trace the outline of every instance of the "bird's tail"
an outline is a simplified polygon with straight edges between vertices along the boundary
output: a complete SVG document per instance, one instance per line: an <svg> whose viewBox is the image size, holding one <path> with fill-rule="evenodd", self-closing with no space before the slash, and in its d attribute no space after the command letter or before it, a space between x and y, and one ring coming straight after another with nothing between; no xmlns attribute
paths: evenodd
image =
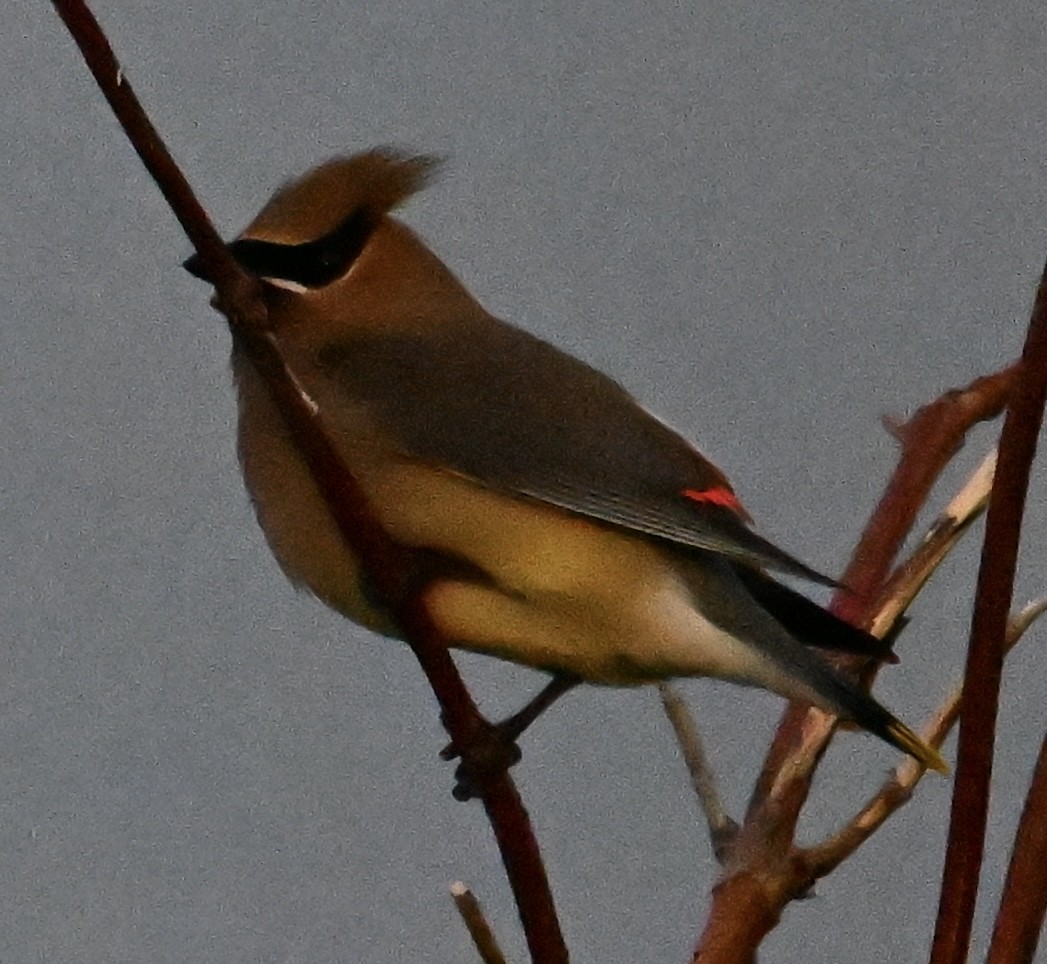
<svg viewBox="0 0 1047 964"><path fill-rule="evenodd" d="M818 655L808 650L802 650L803 655L791 653L792 661L799 657L806 665L798 667L810 690L820 698L814 702L822 708L854 723L911 756L926 768L945 774L949 773L949 767L941 754L867 692L840 674Z"/></svg>
<svg viewBox="0 0 1047 964"><path fill-rule="evenodd" d="M944 774L949 774L949 767L939 751L925 741L909 727L898 719L879 703L869 695L856 688L852 700L853 709L843 715L853 720L861 726L914 758L926 768Z"/></svg>
<svg viewBox="0 0 1047 964"><path fill-rule="evenodd" d="M854 723L916 759L923 767L948 774L948 766L941 755L870 695L805 645L815 637L822 647L882 657L868 641L855 639L866 635L810 601L760 575L743 576L738 567L694 559L689 572L694 581L695 599L702 599L706 617L745 642L766 660L767 671L750 675L749 682L772 689L789 698L804 700Z"/></svg>

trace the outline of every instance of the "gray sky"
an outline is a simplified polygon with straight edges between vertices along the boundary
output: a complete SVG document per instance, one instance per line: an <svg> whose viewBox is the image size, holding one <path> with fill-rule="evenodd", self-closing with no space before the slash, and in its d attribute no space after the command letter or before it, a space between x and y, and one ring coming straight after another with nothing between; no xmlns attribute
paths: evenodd
<svg viewBox="0 0 1047 964"><path fill-rule="evenodd" d="M1041 3L894 3L570 4L570 12L503 3L106 3L95 4L133 83L223 231L238 231L281 180L335 153L389 143L448 155L444 176L403 213L488 307L608 371L725 468L764 532L819 568L838 572L893 463L894 446L879 424L1017 354L1047 249L1047 84L1043 56L1047 12ZM476 888L507 948L522 960L522 940L481 807L454 803L434 702L405 646L368 636L286 585L257 530L235 463L227 336L203 286L178 268L190 248L119 131L49 4L21 4L7 10L0 157L7 195L0 237L0 409L0 642L4 779L0 794L0 956L6 964L44 960L369 962L472 959L445 888L456 877ZM572 695L528 734L517 776L540 837L574 961L685 960L717 870L654 693L589 689ZM930 943L950 783L932 778L909 807L806 902L792 907L767 945L767 961L922 960ZM954 682L962 659L978 547L973 539L943 569L913 612L898 666L883 673L876 693L916 724ZM1008 665L983 911L975 938L983 943L1015 821L1045 724L1040 628ZM782 701L768 695L700 680L685 684L735 813L740 812ZM844 821L896 758L876 741L847 733L838 739L803 820L810 839ZM477 657L461 661L485 708L500 716L540 683L540 676ZM1034 479L1017 599L1044 593L1047 508L1042 471ZM975 465L992 436L981 430L958 460Z"/></svg>

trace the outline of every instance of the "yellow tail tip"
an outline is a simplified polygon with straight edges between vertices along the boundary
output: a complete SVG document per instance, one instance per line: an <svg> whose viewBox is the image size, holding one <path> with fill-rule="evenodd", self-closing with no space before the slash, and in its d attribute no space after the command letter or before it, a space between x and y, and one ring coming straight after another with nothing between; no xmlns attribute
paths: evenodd
<svg viewBox="0 0 1047 964"><path fill-rule="evenodd" d="M894 721L889 727L889 732L895 745L914 758L927 769L946 775L950 773L950 767L938 750L928 744L909 728L898 721Z"/></svg>

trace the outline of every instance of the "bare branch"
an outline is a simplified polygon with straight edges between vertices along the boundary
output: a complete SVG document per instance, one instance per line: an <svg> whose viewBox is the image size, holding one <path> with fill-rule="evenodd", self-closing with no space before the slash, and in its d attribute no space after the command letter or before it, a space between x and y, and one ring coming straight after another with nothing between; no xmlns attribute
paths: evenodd
<svg viewBox="0 0 1047 964"><path fill-rule="evenodd" d="M947 507L932 524L923 541L908 560L893 573L882 593L877 612L871 622L870 632L881 638L893 628L937 568L985 509L994 478L997 454L995 447L985 457Z"/></svg>
<svg viewBox="0 0 1047 964"><path fill-rule="evenodd" d="M469 888L463 882L457 881L451 884L450 891L456 907L471 937L483 964L507 964L507 960L503 953L478 901Z"/></svg>
<svg viewBox="0 0 1047 964"><path fill-rule="evenodd" d="M878 608L876 599L882 589L894 557L937 478L962 443L965 433L976 423L999 414L1017 378L1017 364L980 378L962 389L951 390L919 410L909 421L893 428L903 445L899 462L841 580L847 589L836 593L832 607L835 613L859 626L869 626ZM749 813L754 813L773 791L777 798L773 808L787 821L790 837L794 830L799 811L809 792L809 780L835 728L834 718L814 708L792 703L785 711L750 800ZM837 658L834 662L841 671L854 672L862 670L862 661L851 658Z"/></svg>
<svg viewBox="0 0 1047 964"><path fill-rule="evenodd" d="M738 825L727 813L719 793L716 779L704 750L694 719L678 690L670 684L664 682L657 684L664 711L672 726L707 824L714 853L718 861L723 864L726 858L727 849L738 829Z"/></svg>
<svg viewBox="0 0 1047 964"><path fill-rule="evenodd" d="M810 790L811 778L834 730L836 719L816 709L791 704L784 714L750 800L748 811L733 845L731 859L714 893L709 919L695 957L704 961L735 960L746 948L753 953L767 930L775 924L785 902L805 893L813 880L805 855L793 848L797 818ZM925 407L907 423L894 427L903 447L899 463L867 528L844 578L847 591L837 594L833 609L858 625L868 626L877 608L872 602L883 587L887 571L927 494L971 426L1000 412L1018 376L1014 364L959 391L951 391ZM860 660L839 659L834 662L844 671L861 670ZM736 886L744 889L749 905L737 900ZM760 913L749 914L749 906L761 906ZM734 939L751 942L740 947ZM762 888L759 899L753 894Z"/></svg>
<svg viewBox="0 0 1047 964"><path fill-rule="evenodd" d="M905 423L893 423L892 432L902 446L900 459L880 501L866 525L850 563L840 579L849 592L838 594L834 602L834 612L859 625L867 603L879 590L891 565L935 482L961 446L966 433L977 423L997 417L1002 411L1017 380L1018 366L1014 364L998 372L977 379L965 388L949 391L921 409Z"/></svg>
<svg viewBox="0 0 1047 964"><path fill-rule="evenodd" d="M914 788L926 771L910 758L906 758L895 769L892 775L849 824L823 843L803 851L812 878L824 877L859 848L887 819L910 799ZM959 718L962 689L957 685L939 707L920 735L930 745L940 747ZM1008 652L1017 644L1032 625L1047 609L1047 597L1027 605L1012 617L1008 627L1006 648Z"/></svg>
<svg viewBox="0 0 1047 964"><path fill-rule="evenodd" d="M262 329L266 320L266 311L257 295L257 281L245 273L227 251L223 242L136 96L100 26L88 7L80 0L54 0L54 6L79 48L87 65L125 132L130 143L159 188L193 245L205 262L218 290L241 308L240 323Z"/></svg>
<svg viewBox="0 0 1047 964"><path fill-rule="evenodd" d="M1047 874L1043 871L1047 860L1047 735L1042 742L1032 782L1019 823L986 964L1033 964L1047 909Z"/></svg>
<svg viewBox="0 0 1047 964"><path fill-rule="evenodd" d="M1015 642L1022 637L1029 627L1041 617L1047 610L1047 596L1027 604L1012 618L1008 633L1008 647L1013 646Z"/></svg>
<svg viewBox="0 0 1047 964"><path fill-rule="evenodd" d="M267 314L257 281L244 273L231 257L134 94L106 38L83 0L53 0L54 6L77 43L102 92L199 253L216 285L219 307L265 381L346 542L367 573L374 590L385 601L420 662L439 701L444 722L457 746L468 749L476 733L486 725L458 674L446 646L421 603L419 575L405 561L403 550L387 536L375 519L350 468L342 462L323 423L323 417L284 362L273 334L266 330ZM504 771L490 775L477 789L493 826L534 961L564 963L567 955L538 847L525 809L508 774Z"/></svg>
<svg viewBox="0 0 1047 964"><path fill-rule="evenodd" d="M692 964L756 964L757 957L756 949L762 940L779 922L782 908L794 895L777 888L790 875L779 871L768 876L760 872L746 870L723 878L715 887L713 893L714 907L737 907L737 913L711 915L692 957Z"/></svg>
<svg viewBox="0 0 1047 964"><path fill-rule="evenodd" d="M996 480L990 497L965 676L959 734L957 769L938 917L931 957L932 964L962 964L967 957L984 847L1006 629L1012 595L1022 521L1030 474L1047 398L1047 268L1038 289L1022 357L1020 375L1010 400L1000 440Z"/></svg>

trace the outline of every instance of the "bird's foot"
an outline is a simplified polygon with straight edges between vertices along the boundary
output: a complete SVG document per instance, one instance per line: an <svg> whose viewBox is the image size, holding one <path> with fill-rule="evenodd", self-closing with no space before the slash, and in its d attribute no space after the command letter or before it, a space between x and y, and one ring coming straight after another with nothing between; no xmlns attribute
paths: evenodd
<svg viewBox="0 0 1047 964"><path fill-rule="evenodd" d="M459 759L460 763L455 771L455 785L452 791L454 798L463 802L475 798L482 797L492 781L499 778L521 759L522 754L515 741L520 732L510 719L496 725L480 719L464 746L452 740L440 753L440 757L445 760Z"/></svg>
<svg viewBox="0 0 1047 964"><path fill-rule="evenodd" d="M518 712L494 725L478 716L466 745L462 747L454 740L441 751L441 758L447 760L460 758L461 762L455 772L456 784L452 792L455 798L464 801L480 796L493 779L498 778L521 759L521 752L516 741L535 720L564 694L580 683L580 678L564 674L556 674L542 690Z"/></svg>

